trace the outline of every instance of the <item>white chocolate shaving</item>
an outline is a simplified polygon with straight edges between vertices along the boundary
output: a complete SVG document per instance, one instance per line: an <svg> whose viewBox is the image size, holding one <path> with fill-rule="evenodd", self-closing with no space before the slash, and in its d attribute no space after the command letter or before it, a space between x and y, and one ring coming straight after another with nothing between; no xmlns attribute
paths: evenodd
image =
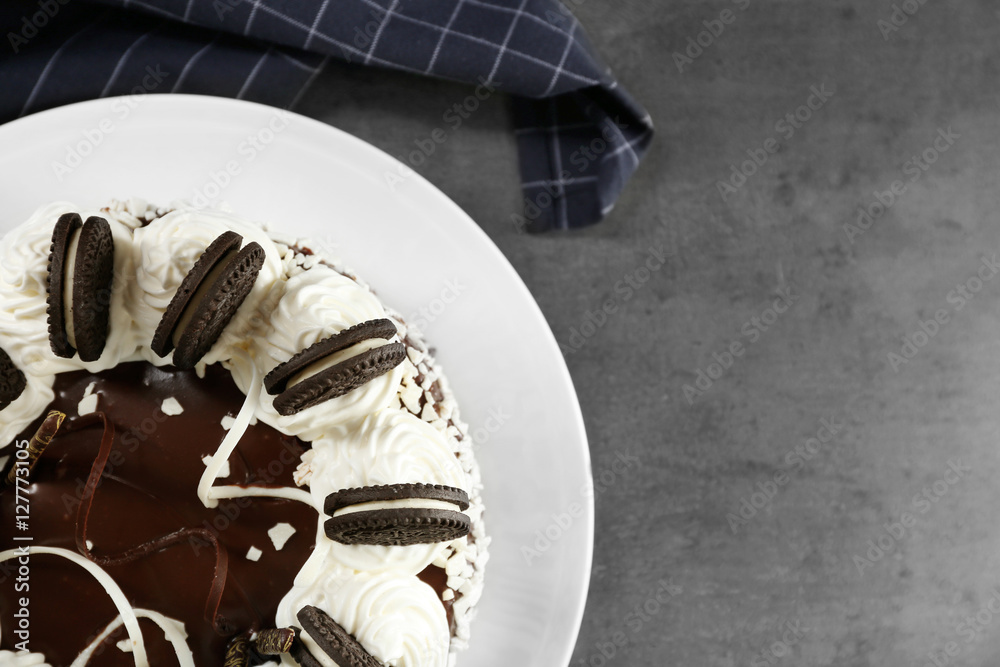
<svg viewBox="0 0 1000 667"><path fill-rule="evenodd" d="M268 535L277 551L281 551L287 542L296 531L294 527L287 523L281 522L268 530Z"/></svg>
<svg viewBox="0 0 1000 667"><path fill-rule="evenodd" d="M82 416L96 411L98 403L98 396L93 393L93 391L96 385L96 382L91 382L85 390L83 397L78 404L78 415Z"/></svg>
<svg viewBox="0 0 1000 667"><path fill-rule="evenodd" d="M162 402L161 408L162 412L168 416L176 416L182 414L184 410L183 407L177 399L173 397L169 397Z"/></svg>

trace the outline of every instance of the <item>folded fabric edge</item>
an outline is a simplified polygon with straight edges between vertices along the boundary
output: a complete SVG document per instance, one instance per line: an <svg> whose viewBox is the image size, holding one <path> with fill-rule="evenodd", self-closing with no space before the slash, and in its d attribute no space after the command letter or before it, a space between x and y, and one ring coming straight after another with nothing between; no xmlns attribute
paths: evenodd
<svg viewBox="0 0 1000 667"><path fill-rule="evenodd" d="M519 164L522 177L523 212L510 214L510 221L518 232L538 233L556 229L572 229L591 225L600 221L611 211L629 179L638 167L653 138L654 130L650 115L619 87L593 86L543 100L512 97L512 109L519 150Z"/></svg>

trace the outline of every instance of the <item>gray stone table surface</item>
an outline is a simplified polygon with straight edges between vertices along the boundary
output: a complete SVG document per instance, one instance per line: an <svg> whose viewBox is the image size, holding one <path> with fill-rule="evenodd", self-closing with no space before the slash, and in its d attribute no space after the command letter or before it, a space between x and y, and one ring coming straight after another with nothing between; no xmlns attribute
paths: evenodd
<svg viewBox="0 0 1000 667"><path fill-rule="evenodd" d="M508 102L496 94L454 131L442 116L471 92L466 86L332 63L296 108L400 156L440 126L447 138L417 169L469 213L508 257L533 293L564 349L584 413L597 476L625 454L640 461L596 495L596 540L591 592L573 665L988 665L1000 656L1000 504L998 439L1000 368L1000 234L997 181L1000 176L1000 5L991 0L618 0L569 0L571 6L621 81L650 111L659 131L648 158L605 223L580 231L537 236L520 235L510 221L521 205ZM642 284L644 262L656 251L668 260ZM609 299L615 313L596 315Z"/></svg>

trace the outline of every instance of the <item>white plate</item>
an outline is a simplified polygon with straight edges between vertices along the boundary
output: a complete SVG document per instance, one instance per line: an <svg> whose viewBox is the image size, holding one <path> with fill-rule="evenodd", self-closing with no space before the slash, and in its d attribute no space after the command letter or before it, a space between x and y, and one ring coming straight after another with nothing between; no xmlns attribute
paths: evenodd
<svg viewBox="0 0 1000 667"><path fill-rule="evenodd" d="M5 232L47 201L64 200L95 207L113 198L136 196L161 204L203 196L227 203L241 216L268 222L273 229L311 238L340 257L406 317L427 308L425 331L457 394L464 417L481 444L478 454L484 475L487 528L493 539L485 589L469 650L459 660L462 667L551 667L569 664L585 605L593 547L593 503L587 487L591 478L588 447L577 398L556 341L528 290L495 245L463 211L433 186L369 144L320 122L255 104L211 97L160 95L130 99L115 98L77 104L33 115L0 127L0 232ZM213 181L226 183L226 167L238 172L224 188L212 187ZM386 174L405 174L400 183Z"/></svg>

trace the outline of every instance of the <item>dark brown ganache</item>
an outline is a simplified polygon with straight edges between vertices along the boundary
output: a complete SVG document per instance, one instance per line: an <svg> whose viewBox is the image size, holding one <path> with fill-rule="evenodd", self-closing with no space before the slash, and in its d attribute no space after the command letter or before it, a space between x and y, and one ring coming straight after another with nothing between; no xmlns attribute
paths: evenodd
<svg viewBox="0 0 1000 667"><path fill-rule="evenodd" d="M80 371L57 375L51 408L69 416L36 464L25 492L29 503L27 530L15 530L15 492L11 487L0 492L0 551L25 545L57 547L84 554L97 563L116 581L134 608L152 610L183 623L197 666L217 667L230 639L238 633L274 626L277 606L315 546L317 513L301 502L269 498L220 499L218 508L206 509L196 495L198 483L206 468L203 457L213 455L224 437L223 416L235 416L245 399L226 370L216 365L207 368L203 379L194 372L134 361L97 374ZM27 581L18 582L16 561L0 562L0 648L12 650L17 642L13 614L27 596L30 616L29 650L44 653L52 666L69 665L119 614L103 587L80 566L55 555L31 555ZM214 484L246 486L294 486L292 474L308 444L259 422L249 427L229 461L230 474ZM158 667L178 665L174 650L155 623L140 618L150 663ZM128 635L121 626L100 645L88 665L107 667L134 666L134 656L116 645ZM266 532L281 522L292 524L296 532L278 552ZM91 383L98 400L96 413L78 417L78 405ZM160 407L167 398L175 398L184 409L181 415L167 416ZM18 438L28 440L42 421L41 415ZM257 562L246 559L251 546L263 552Z"/></svg>

